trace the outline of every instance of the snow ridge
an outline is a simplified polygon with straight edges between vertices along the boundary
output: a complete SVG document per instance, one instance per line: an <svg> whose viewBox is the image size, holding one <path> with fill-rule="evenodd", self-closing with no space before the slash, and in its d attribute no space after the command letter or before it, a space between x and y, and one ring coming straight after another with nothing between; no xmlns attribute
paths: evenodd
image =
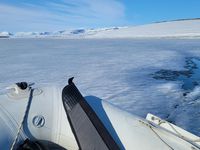
<svg viewBox="0 0 200 150"><path fill-rule="evenodd" d="M108 28L92 29L85 29L65 30L53 32L18 32L14 34L11 34L7 32L0 32L0 37L24 38L67 38L71 39L82 38L132 38L196 38L200 38L200 18L195 18L197 19L184 19L169 21L157 22L150 24L137 26L123 27L112 27Z"/></svg>

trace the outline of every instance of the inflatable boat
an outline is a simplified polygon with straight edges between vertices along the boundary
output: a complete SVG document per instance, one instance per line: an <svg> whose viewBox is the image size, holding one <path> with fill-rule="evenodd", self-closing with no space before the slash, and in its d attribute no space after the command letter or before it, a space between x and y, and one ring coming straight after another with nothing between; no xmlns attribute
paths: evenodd
<svg viewBox="0 0 200 150"><path fill-rule="evenodd" d="M25 82L16 83L7 88L6 92L2 93L0 96L0 150L46 150L50 149L85 150L163 150L200 150L200 138L188 132L181 128L174 125L151 114L147 114L146 119L141 118L120 109L107 102L100 99L94 96L87 96L83 97L76 86L73 82L73 78L69 78L68 85L63 88L53 87L49 87L37 88Z"/></svg>

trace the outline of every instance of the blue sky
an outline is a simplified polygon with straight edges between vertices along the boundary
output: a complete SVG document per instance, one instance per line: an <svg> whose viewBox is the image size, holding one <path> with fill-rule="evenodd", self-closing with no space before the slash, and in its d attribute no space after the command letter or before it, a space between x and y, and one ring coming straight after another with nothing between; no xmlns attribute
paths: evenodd
<svg viewBox="0 0 200 150"><path fill-rule="evenodd" d="M150 23L159 21L168 20L180 19L185 18L196 18L200 17L200 0L0 0L0 31L8 31L12 32L23 31L54 31L66 29L77 28L96 28L114 26L127 26Z"/></svg>

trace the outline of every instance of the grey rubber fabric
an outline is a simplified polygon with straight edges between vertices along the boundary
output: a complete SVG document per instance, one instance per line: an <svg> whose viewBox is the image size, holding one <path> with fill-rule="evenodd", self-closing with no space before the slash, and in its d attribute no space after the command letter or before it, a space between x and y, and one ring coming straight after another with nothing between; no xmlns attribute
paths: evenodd
<svg viewBox="0 0 200 150"><path fill-rule="evenodd" d="M62 93L62 97L63 103L70 125L78 144L79 148L83 150L118 150L120 149L104 125L98 117L97 115L91 107L83 97L72 81L72 79L69 80L69 85L68 85L63 89Z"/></svg>

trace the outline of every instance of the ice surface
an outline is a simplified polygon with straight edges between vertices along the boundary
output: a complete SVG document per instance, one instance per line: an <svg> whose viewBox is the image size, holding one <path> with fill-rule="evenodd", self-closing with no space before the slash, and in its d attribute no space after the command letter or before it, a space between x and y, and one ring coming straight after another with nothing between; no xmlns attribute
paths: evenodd
<svg viewBox="0 0 200 150"><path fill-rule="evenodd" d="M200 40L179 39L95 39L85 40L49 39L0 39L0 88L2 92L5 87L15 82L22 81L35 82L37 86L57 85L62 86L66 85L68 77L75 76L75 82L84 95L94 95L110 102L117 106L141 117L145 117L148 112L170 121L197 135L200 135L200 87L196 86L187 96L183 96L184 91L181 87L181 81L175 81L157 80L153 78L151 74L162 69L175 70L184 70L185 57L200 57Z"/></svg>

